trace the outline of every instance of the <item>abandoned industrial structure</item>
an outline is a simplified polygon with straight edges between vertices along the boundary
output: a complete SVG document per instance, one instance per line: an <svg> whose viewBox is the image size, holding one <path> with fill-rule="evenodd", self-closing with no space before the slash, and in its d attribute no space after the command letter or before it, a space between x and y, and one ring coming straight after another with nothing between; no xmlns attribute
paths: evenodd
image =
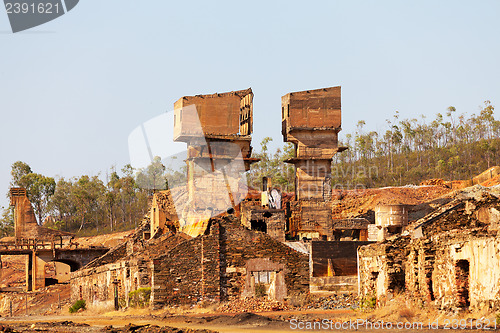
<svg viewBox="0 0 500 333"><path fill-rule="evenodd" d="M175 103L174 140L187 143L187 190L183 191L177 188L155 193L147 220L131 239L72 275L72 297L86 299L91 304L111 304L116 291L124 302L128 302L128 293L138 288L151 287L151 300L154 307L182 303L192 303L204 299L220 301L255 296L255 284L264 284L268 298L282 300L290 294L320 290L342 288L354 290L357 284L356 250L358 246L368 244L368 221L364 219L333 220L331 214L331 161L334 154L345 149L338 146L337 135L341 128L341 101L340 86L287 94L282 99L282 132L285 141L294 142L296 157L288 161L295 165L297 179L294 194L280 193L264 179L262 192L248 188L239 193L236 173L217 174L224 166L240 162L240 171L247 171L256 159L251 158L251 138L253 118L253 93L250 89L226 93L182 97ZM310 245L299 241L303 239L313 240ZM183 201L181 212L176 201Z"/></svg>
<svg viewBox="0 0 500 333"><path fill-rule="evenodd" d="M77 243L73 242L74 235L69 233L46 228L38 225L32 206L27 196L26 189L22 188L11 188L10 193L11 200L10 204L14 207L14 218L15 240L8 242L4 241L0 242L0 256L5 255L24 256L26 277L24 288L3 288L2 291L29 291L43 288L49 280L59 282L69 281L71 271L75 271L107 252L110 248L102 247L78 247ZM48 264L52 264L52 273L50 277L46 276L46 269Z"/></svg>
<svg viewBox="0 0 500 333"><path fill-rule="evenodd" d="M498 187L486 188L477 186L465 189L446 204L441 205L429 214L408 226L402 234L394 235L383 242L360 247L359 254L360 293L362 297L376 298L379 304L383 304L394 297L396 293L406 291L409 295L423 304L433 305L442 310L487 309L498 310L500 306L498 295L500 294L500 258L498 254L500 244L497 237L500 214L500 191Z"/></svg>
<svg viewBox="0 0 500 333"><path fill-rule="evenodd" d="M179 304L193 304L203 300L218 302L262 295L262 289L268 299L283 300L292 295L313 292L356 292L360 297L376 299L380 306L402 291L424 304L432 304L441 309L461 308L499 307L500 271L499 243L496 239L500 214L500 190L471 187L452 197L450 188L438 185L412 186L398 189L402 196L416 192L411 205L392 198L378 199L375 190L362 206L355 206L350 214L340 214L349 204L348 199L334 195L331 182L331 164L333 156L346 149L338 146L338 134L341 129L341 87L287 93L281 100L282 133L284 141L293 143L295 156L287 161L295 166L295 193L282 193L264 177L260 191L249 187L240 176L259 160L252 157L251 135L253 130L253 93L251 89L222 93L181 97L174 105L174 141L186 143L187 153L182 158L186 165L185 184L154 193L149 212L138 229L122 243L113 248L78 248L72 243L70 234L54 232L38 226L24 189L11 189L12 203L16 208L16 244L4 244L1 254L26 254L27 291L43 287L45 261L56 261L69 264L65 276L71 271L71 296L73 300L84 299L90 307L128 305L131 291L151 287L151 305L155 308ZM51 245L46 249L40 245L40 239ZM480 184L481 177L466 185Z"/></svg>

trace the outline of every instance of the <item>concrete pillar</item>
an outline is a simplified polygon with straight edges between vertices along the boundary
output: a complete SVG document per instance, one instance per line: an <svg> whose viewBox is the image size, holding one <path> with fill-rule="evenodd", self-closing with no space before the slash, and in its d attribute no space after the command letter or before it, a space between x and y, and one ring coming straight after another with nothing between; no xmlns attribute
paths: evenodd
<svg viewBox="0 0 500 333"><path fill-rule="evenodd" d="M45 287L45 261L36 255L36 252L33 253L32 268L32 289L33 291Z"/></svg>
<svg viewBox="0 0 500 333"><path fill-rule="evenodd" d="M31 260L32 262L31 256L32 258L31 254L25 256L26 260L25 261L25 270L26 278L25 291L30 291L31 289Z"/></svg>

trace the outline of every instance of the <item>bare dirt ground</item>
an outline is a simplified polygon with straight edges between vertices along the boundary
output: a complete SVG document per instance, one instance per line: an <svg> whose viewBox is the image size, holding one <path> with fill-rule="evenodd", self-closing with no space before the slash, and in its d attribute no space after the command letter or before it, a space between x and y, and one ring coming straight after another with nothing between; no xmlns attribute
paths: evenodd
<svg viewBox="0 0 500 333"><path fill-rule="evenodd" d="M310 332L341 331L371 332L376 331L411 332L461 331L480 332L476 327L485 326L489 323L488 330L494 330L495 313L477 313L447 314L416 306L408 301L402 294L385 306L374 310L346 308L340 309L325 309L325 298L321 297L300 306L282 306L280 310L226 312L229 310L238 309L239 301L235 307L225 304L217 306L213 304L203 307L178 307L152 311L148 309L130 309L111 312L88 310L72 314L68 313L69 302L58 308L57 297L40 298L30 304L29 315L25 314L23 307L12 316L8 313L3 312L0 318L0 332L76 332L80 333L103 332L129 332L146 333L169 332L202 333L219 332L246 333L289 332L306 331ZM54 286L49 294L62 293L67 286ZM352 302L351 298L344 295L346 302ZM460 325L466 326L467 330L460 330ZM308 309L312 305L320 308Z"/></svg>
<svg viewBox="0 0 500 333"><path fill-rule="evenodd" d="M114 332L184 332L189 333L200 332L223 332L242 333L257 332L261 333L274 332L288 332L307 331L314 332L343 330L361 332L385 331L404 332L449 332L453 325L451 320L446 330L446 318L440 317L430 321L421 321L403 317L398 320L377 321L370 313L362 313L350 310L312 310L308 311L294 311L253 313L227 314L195 314L167 316L162 316L157 314L145 315L125 315L121 313L111 313L100 315L86 315L82 314L72 315L0 318L0 332ZM452 331L482 332L495 329L492 323L488 330L475 329L476 322L464 318L467 329L462 330L458 327ZM439 326L429 326L437 321Z"/></svg>

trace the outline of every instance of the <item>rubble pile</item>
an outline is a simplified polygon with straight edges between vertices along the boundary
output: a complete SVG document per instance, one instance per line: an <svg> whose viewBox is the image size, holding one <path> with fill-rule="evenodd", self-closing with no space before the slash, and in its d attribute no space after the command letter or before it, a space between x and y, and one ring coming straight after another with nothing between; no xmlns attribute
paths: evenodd
<svg viewBox="0 0 500 333"><path fill-rule="evenodd" d="M112 326L106 326L103 331L107 333L120 333L124 332L131 333L216 333L218 332L210 330L204 329L200 330L196 329L183 328L179 328L164 326L162 327L154 325L139 325L129 324L124 327L120 328L115 328Z"/></svg>
<svg viewBox="0 0 500 333"><path fill-rule="evenodd" d="M313 296L308 296L303 305L294 306L290 304L265 299L249 298L236 300L224 303L219 306L216 311L226 313L258 312L273 311L302 310L320 309L323 310L348 309L354 309L359 307L357 295L353 293L343 293L334 295L321 297Z"/></svg>
<svg viewBox="0 0 500 333"><path fill-rule="evenodd" d="M301 310L312 309L335 310L333 309L346 309L357 308L359 307L357 295L352 293L343 293L314 299L310 299L308 303L305 306L301 307Z"/></svg>
<svg viewBox="0 0 500 333"><path fill-rule="evenodd" d="M245 298L223 303L217 308L217 312L229 313L252 312L276 311L289 310L294 308L281 302L262 299L252 298Z"/></svg>

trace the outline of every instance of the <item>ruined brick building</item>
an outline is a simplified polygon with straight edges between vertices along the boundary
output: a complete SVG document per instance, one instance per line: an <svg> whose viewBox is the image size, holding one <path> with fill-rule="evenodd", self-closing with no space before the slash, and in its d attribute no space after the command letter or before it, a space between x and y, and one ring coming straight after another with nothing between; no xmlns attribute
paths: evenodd
<svg viewBox="0 0 500 333"><path fill-rule="evenodd" d="M269 299L282 300L291 294L307 292L309 287L308 272L309 261L307 255L301 253L261 232L249 230L243 227L235 215L227 215L222 217L211 218L207 229L203 234L193 238L181 232L165 234L157 239L145 240L140 230L129 240L79 271L72 273L71 287L72 299L85 299L90 306L110 306L114 304L115 291L122 305L129 304L129 292L142 288L151 287L151 303L154 308L178 304L192 304L203 300L222 301L255 296L255 284L262 284ZM147 230L149 226L145 224L142 230Z"/></svg>
<svg viewBox="0 0 500 333"><path fill-rule="evenodd" d="M498 187L486 188L476 186L464 190L454 196L453 200L439 207L426 216L412 224L400 235L392 236L383 242L361 247L359 251L359 261L360 291L362 297L376 298L379 304L383 304L396 294L403 292L423 304L432 305L441 310L480 309L500 309L500 243L497 236L500 218L500 191Z"/></svg>

